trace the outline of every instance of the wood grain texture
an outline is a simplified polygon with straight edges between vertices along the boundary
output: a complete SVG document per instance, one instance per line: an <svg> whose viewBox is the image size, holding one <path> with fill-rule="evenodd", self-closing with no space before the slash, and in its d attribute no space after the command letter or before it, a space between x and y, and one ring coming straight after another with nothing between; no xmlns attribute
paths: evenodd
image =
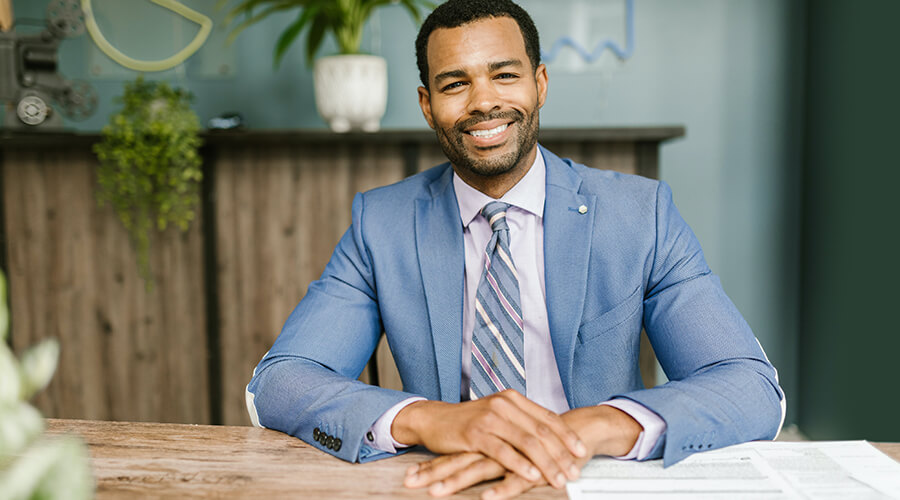
<svg viewBox="0 0 900 500"><path fill-rule="evenodd" d="M435 456L425 451L415 451L395 457L366 464L352 464L344 462L293 437L271 430L241 426L218 426L61 420L47 421L49 435L79 434L89 446L98 499L123 498L190 498L213 497L244 498L316 498L357 499L430 498L424 490L407 490L401 484L407 467ZM567 498L565 492L544 486L528 492L519 498L526 500ZM900 443L871 443L894 460L900 461ZM455 498L477 498L489 485L481 485L458 494Z"/></svg>
<svg viewBox="0 0 900 500"><path fill-rule="evenodd" d="M300 440L276 431L244 426L214 426L62 420L48 420L48 435L78 434L88 443L98 499L127 498L199 498L203 497L262 498L359 499L430 498L425 490L409 490L401 485L405 472L410 465L435 457L426 451L416 451L388 459L362 464L349 464L310 446ZM566 492L545 486L518 497L524 500L566 499ZM453 498L476 498L489 486L485 485L468 490Z"/></svg>
<svg viewBox="0 0 900 500"><path fill-rule="evenodd" d="M223 148L217 156L215 184L216 200L216 249L223 394L223 421L227 424L249 424L244 399L244 389L255 366L275 340L289 314L304 295L309 284L320 276L337 242L349 226L352 201L355 193L402 180L403 168L400 146L358 143L319 145L312 144ZM400 381L386 376L394 384Z"/></svg>
<svg viewBox="0 0 900 500"><path fill-rule="evenodd" d="M137 272L135 254L124 229L112 210L95 202L94 156L83 147L62 149L3 151L3 192L14 350L20 351L50 336L60 340L61 354L58 371L47 390L37 396L37 405L47 416L105 419L178 422L207 421L209 414L202 273L201 228L197 222L184 234L172 229L153 241L151 263L157 285L149 292Z"/></svg>
<svg viewBox="0 0 900 500"><path fill-rule="evenodd" d="M894 443L872 442L871 444L887 455L894 459L896 461L900 462L900 443Z"/></svg>

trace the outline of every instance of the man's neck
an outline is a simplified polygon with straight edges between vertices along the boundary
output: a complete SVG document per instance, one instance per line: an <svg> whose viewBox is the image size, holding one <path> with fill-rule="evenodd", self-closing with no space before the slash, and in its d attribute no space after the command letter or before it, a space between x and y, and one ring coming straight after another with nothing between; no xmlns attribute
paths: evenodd
<svg viewBox="0 0 900 500"><path fill-rule="evenodd" d="M514 167L508 171L502 174L494 176L482 176L466 170L458 168L453 164L454 171L465 183L490 197L494 199L499 199L511 189L528 173L535 161L538 149L536 144L529 153Z"/></svg>

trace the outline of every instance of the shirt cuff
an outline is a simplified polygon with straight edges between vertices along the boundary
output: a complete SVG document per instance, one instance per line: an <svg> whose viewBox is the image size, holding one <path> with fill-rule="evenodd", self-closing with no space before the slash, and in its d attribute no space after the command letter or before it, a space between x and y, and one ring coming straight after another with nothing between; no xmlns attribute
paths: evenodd
<svg viewBox="0 0 900 500"><path fill-rule="evenodd" d="M404 408L415 401L426 400L422 397L412 397L398 403L385 412L369 429L364 436L364 442L369 446L380 451L390 453L396 453L398 448L407 448L411 446L397 442L393 437L391 433L391 426L397 414Z"/></svg>
<svg viewBox="0 0 900 500"><path fill-rule="evenodd" d="M626 413L637 421L643 428L632 449L626 455L614 458L625 460L635 459L640 460L645 460L666 431L667 425L661 417L641 404L624 398L616 398L600 404L616 408Z"/></svg>

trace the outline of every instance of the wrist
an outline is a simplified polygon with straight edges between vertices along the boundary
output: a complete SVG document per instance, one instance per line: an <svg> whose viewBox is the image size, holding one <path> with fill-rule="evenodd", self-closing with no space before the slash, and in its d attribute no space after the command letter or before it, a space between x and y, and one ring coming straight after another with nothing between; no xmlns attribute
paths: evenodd
<svg viewBox="0 0 900 500"><path fill-rule="evenodd" d="M427 421L428 409L434 405L442 403L426 400L420 400L410 404L405 407L397 414L392 423L390 429L391 434L394 440L411 446L423 444L421 437L423 429L427 428L428 424Z"/></svg>
<svg viewBox="0 0 900 500"><path fill-rule="evenodd" d="M634 446L644 427L626 412L607 405L601 405L573 409L562 416L585 444L591 455L623 456L627 454Z"/></svg>

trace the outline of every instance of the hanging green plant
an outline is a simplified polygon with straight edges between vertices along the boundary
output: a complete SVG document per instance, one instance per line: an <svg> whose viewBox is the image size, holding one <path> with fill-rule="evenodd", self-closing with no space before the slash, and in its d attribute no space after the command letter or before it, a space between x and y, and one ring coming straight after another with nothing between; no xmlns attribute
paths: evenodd
<svg viewBox="0 0 900 500"><path fill-rule="evenodd" d="M189 92L171 87L166 82L146 81L141 77L134 81L126 83L124 94L115 101L123 105L122 110L111 117L110 123L102 129L102 140L93 147L101 164L98 169L98 202L110 204L127 230L136 251L139 272L149 287L153 284L149 255L153 228L163 231L172 223L185 232L194 217L199 198L202 176L200 155L199 120L190 107L192 96Z"/></svg>

